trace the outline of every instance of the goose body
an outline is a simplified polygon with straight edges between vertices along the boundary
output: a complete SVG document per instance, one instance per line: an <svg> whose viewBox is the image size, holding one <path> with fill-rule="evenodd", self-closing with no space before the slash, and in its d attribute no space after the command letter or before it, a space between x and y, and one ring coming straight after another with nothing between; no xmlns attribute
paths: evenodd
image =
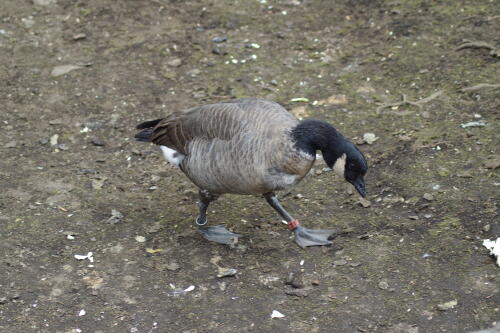
<svg viewBox="0 0 500 333"><path fill-rule="evenodd" d="M315 153L311 155L296 148L291 132L299 121L279 104L269 101L257 99L242 99L229 102L206 105L172 113L157 124L150 140L160 146L167 161L180 167L190 180L199 187L215 194L231 193L240 194L261 194L284 189L296 184L307 174L315 160Z"/></svg>
<svg viewBox="0 0 500 333"><path fill-rule="evenodd" d="M316 159L316 150L321 150L327 164L356 186L355 181L359 181L367 170L366 161L357 148L327 123L315 120L300 121L279 104L264 99L246 98L195 107L190 109L175 111L164 118L140 124L137 128L143 130L135 136L139 141L150 141L160 146L166 160L179 167L190 180L200 188L200 202L210 202L223 193L246 194L264 194L271 205L283 216L282 212L270 202L274 191L286 189L296 184L306 176ZM354 173L352 181L347 178L346 162L359 168L359 172ZM364 195L364 181L356 188Z"/></svg>

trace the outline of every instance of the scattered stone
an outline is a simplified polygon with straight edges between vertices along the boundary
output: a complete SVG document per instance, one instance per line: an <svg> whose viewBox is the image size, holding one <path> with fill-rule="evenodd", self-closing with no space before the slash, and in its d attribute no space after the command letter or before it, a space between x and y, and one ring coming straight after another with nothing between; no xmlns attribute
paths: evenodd
<svg viewBox="0 0 500 333"><path fill-rule="evenodd" d="M301 289L305 287L305 283L304 282L301 274L297 274L293 272L290 272L285 282L285 285L289 285L297 289Z"/></svg>
<svg viewBox="0 0 500 333"><path fill-rule="evenodd" d="M103 186L107 179L107 177L103 176L101 176L101 177L93 179L92 180L92 188L97 191L102 189Z"/></svg>
<svg viewBox="0 0 500 333"><path fill-rule="evenodd" d="M33 4L35 5L42 6L47 6L58 3L57 2L57 0L33 0Z"/></svg>
<svg viewBox="0 0 500 333"><path fill-rule="evenodd" d="M58 77L66 74L70 72L75 70L84 68L84 66L76 65L63 65L54 67L51 72L51 76L56 77Z"/></svg>
<svg viewBox="0 0 500 333"><path fill-rule="evenodd" d="M227 37L225 36L217 36L213 38L212 37L212 42L217 43L222 43L226 41L227 41Z"/></svg>
<svg viewBox="0 0 500 333"><path fill-rule="evenodd" d="M232 268L226 268L218 267L218 272L217 277L220 278L227 277L231 277L237 274L238 271L236 269Z"/></svg>
<svg viewBox="0 0 500 333"><path fill-rule="evenodd" d="M112 209L111 216L106 222L110 224L116 224L122 221L123 217L123 214L120 212L114 209Z"/></svg>
<svg viewBox="0 0 500 333"><path fill-rule="evenodd" d="M423 198L428 201L432 201L434 200L434 196L432 194L428 193L424 193Z"/></svg>
<svg viewBox="0 0 500 333"><path fill-rule="evenodd" d="M14 140L12 141L11 141L5 144L4 147L7 148L16 148L16 147L18 143L18 142Z"/></svg>
<svg viewBox="0 0 500 333"><path fill-rule="evenodd" d="M56 146L58 144L58 140L59 136L58 134L54 134L54 135L50 137L49 141L51 146Z"/></svg>
<svg viewBox="0 0 500 333"><path fill-rule="evenodd" d="M220 281L219 283L218 281L218 286L221 291L225 291L227 287L227 286L226 282L222 281Z"/></svg>
<svg viewBox="0 0 500 333"><path fill-rule="evenodd" d="M285 294L288 295L300 297L307 297L308 295L308 291L305 289L289 289L285 291Z"/></svg>
<svg viewBox="0 0 500 333"><path fill-rule="evenodd" d="M370 145L372 144L379 139L374 133L364 133L363 136L363 141Z"/></svg>
<svg viewBox="0 0 500 333"><path fill-rule="evenodd" d="M438 310L442 311L446 311L447 310L452 309L458 304L457 300L453 300L448 302L442 303L437 305Z"/></svg>
<svg viewBox="0 0 500 333"><path fill-rule="evenodd" d="M167 62L167 65L171 67L178 67L182 65L182 59L178 58L175 58Z"/></svg>
<svg viewBox="0 0 500 333"><path fill-rule="evenodd" d="M342 266L347 264L347 261L344 259L338 259L340 260L335 260L333 263L333 265L338 266Z"/></svg>
<svg viewBox="0 0 500 333"><path fill-rule="evenodd" d="M312 279L311 283L313 286L317 286L320 285L320 281L317 279L313 280Z"/></svg>
<svg viewBox="0 0 500 333"><path fill-rule="evenodd" d="M140 243L142 243L146 242L146 238L143 236L137 235L139 236L135 236L135 240Z"/></svg>
<svg viewBox="0 0 500 333"><path fill-rule="evenodd" d="M176 271L180 269L180 265L176 262L171 262L169 263L165 266L167 270L174 271Z"/></svg>
<svg viewBox="0 0 500 333"><path fill-rule="evenodd" d="M7 297L3 296L5 297L0 297L0 304L6 304L8 300Z"/></svg>
<svg viewBox="0 0 500 333"><path fill-rule="evenodd" d="M29 28L33 27L33 26L35 23L35 21L34 21L32 16L27 16L29 17L23 18L21 20L25 27L29 29Z"/></svg>
<svg viewBox="0 0 500 333"><path fill-rule="evenodd" d="M419 218L419 216L417 215L416 215L409 216L409 219L414 220L418 220Z"/></svg>
<svg viewBox="0 0 500 333"><path fill-rule="evenodd" d="M470 122L462 124L461 125L462 128L477 127L482 127L486 126L486 122L484 121L472 121L474 122Z"/></svg>
<svg viewBox="0 0 500 333"><path fill-rule="evenodd" d="M104 140L103 142L101 139L97 138L93 138L92 140L91 138L91 143L96 146L105 146Z"/></svg>
<svg viewBox="0 0 500 333"><path fill-rule="evenodd" d="M364 198L360 197L358 203L359 201L359 205L360 203L362 207L367 208L371 206L371 201L368 200Z"/></svg>
<svg viewBox="0 0 500 333"><path fill-rule="evenodd" d="M386 280L382 280L378 283L378 287L383 290L387 290L389 287L388 282Z"/></svg>
<svg viewBox="0 0 500 333"><path fill-rule="evenodd" d="M79 33L77 34L76 34L71 38L75 41L84 39L88 36L84 33Z"/></svg>
<svg viewBox="0 0 500 333"><path fill-rule="evenodd" d="M496 158L488 160L484 162L484 166L486 169L490 169L494 170L500 167L500 156L497 156Z"/></svg>
<svg viewBox="0 0 500 333"><path fill-rule="evenodd" d="M484 233L485 232L489 232L491 228L491 225L490 224L486 224L483 228Z"/></svg>
<svg viewBox="0 0 500 333"><path fill-rule="evenodd" d="M212 53L217 55L221 55L222 56L228 54L228 53L224 45L217 45L212 48Z"/></svg>
<svg viewBox="0 0 500 333"><path fill-rule="evenodd" d="M245 46L245 48L252 48L259 49L260 47L260 45L256 43L247 43L243 46Z"/></svg>

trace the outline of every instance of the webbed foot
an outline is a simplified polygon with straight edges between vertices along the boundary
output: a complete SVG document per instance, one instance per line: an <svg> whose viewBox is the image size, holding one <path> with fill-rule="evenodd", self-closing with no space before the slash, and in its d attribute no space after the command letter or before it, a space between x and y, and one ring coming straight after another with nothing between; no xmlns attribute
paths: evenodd
<svg viewBox="0 0 500 333"><path fill-rule="evenodd" d="M318 230L308 229L303 227L299 225L293 231L295 234L295 240L298 245L303 248L310 246L314 246L331 245L332 243L328 238L335 234L337 230L328 230L324 229Z"/></svg>
<svg viewBox="0 0 500 333"><path fill-rule="evenodd" d="M233 233L226 229L223 225L211 226L207 226L199 225L198 230L205 239L215 242L223 244L232 245L236 243L238 238L242 236L239 234Z"/></svg>

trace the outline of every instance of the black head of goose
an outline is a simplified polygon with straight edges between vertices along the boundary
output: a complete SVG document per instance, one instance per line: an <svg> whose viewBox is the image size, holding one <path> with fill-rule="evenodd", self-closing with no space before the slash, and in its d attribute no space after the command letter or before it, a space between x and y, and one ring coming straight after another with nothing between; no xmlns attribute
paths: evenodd
<svg viewBox="0 0 500 333"><path fill-rule="evenodd" d="M318 120L299 120L277 103L261 99L247 98L195 107L190 109L173 112L165 118L141 123L136 128L142 130L136 136L136 140L151 142L159 145L167 161L179 167L192 182L199 187L199 215L196 220L200 232L206 239L230 245L240 235L230 232L224 226L207 226L206 212L209 204L224 193L251 194L263 195L266 200L287 222L289 229L294 231L296 242L302 247L316 245L327 245L332 243L327 239L335 232L331 230L312 230L302 227L280 204L273 192L293 186L306 176L314 163L317 150L321 151L326 164L354 186L361 196L366 196L364 178L368 168L365 157L354 144L345 138L332 126L326 122Z"/></svg>

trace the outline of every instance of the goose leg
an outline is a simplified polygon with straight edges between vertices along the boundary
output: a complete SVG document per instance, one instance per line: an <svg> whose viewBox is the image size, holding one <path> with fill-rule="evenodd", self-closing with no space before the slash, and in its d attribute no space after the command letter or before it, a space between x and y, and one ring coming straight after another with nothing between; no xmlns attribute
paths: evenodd
<svg viewBox="0 0 500 333"><path fill-rule="evenodd" d="M222 225L212 226L207 226L206 212L210 203L219 197L205 190L199 190L199 197L200 201L198 203L199 211L199 215L196 220L196 223L198 227L198 230L205 239L219 243L229 245L234 244L241 235L233 233L228 230Z"/></svg>
<svg viewBox="0 0 500 333"><path fill-rule="evenodd" d="M327 239L331 236L337 232L334 230L328 230L324 229L320 230L314 230L305 228L299 225L299 221L293 218L281 205L274 193L268 193L264 195L264 196L269 205L277 211L280 215L287 223L289 229L295 233L295 240L298 245L303 248L308 246L323 245L330 245L333 243Z"/></svg>

